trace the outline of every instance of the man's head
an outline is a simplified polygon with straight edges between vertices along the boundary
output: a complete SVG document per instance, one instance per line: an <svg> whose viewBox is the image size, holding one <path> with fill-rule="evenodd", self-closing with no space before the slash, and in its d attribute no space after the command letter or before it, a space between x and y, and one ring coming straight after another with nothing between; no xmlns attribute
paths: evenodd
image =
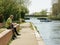
<svg viewBox="0 0 60 45"><path fill-rule="evenodd" d="M10 17L12 20L14 16L12 15L10 15Z"/></svg>

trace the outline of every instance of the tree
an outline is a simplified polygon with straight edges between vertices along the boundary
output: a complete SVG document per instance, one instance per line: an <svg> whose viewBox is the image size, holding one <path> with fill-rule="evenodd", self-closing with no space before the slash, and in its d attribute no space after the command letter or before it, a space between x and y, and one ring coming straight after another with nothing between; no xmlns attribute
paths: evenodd
<svg viewBox="0 0 60 45"><path fill-rule="evenodd" d="M40 13L38 12L34 12L33 15L40 15Z"/></svg>
<svg viewBox="0 0 60 45"><path fill-rule="evenodd" d="M40 13L41 16L46 17L47 15L47 10L41 10Z"/></svg>
<svg viewBox="0 0 60 45"><path fill-rule="evenodd" d="M15 1L11 0L2 0L2 6L4 7L4 11L3 14L5 19L7 19L11 13L12 14L14 15L17 11L16 9L17 9L16 5L17 6Z"/></svg>
<svg viewBox="0 0 60 45"><path fill-rule="evenodd" d="M4 16L5 20L11 15L9 14L13 14L14 16L14 20L19 19L21 14L22 8L24 13L28 13L29 12L27 6L29 1L27 0L0 0L0 14L1 12Z"/></svg>
<svg viewBox="0 0 60 45"><path fill-rule="evenodd" d="M17 0L18 8L19 8L19 12L21 16L21 18L24 18L25 14L29 13L29 12L28 8L27 8L30 2L29 0Z"/></svg>
<svg viewBox="0 0 60 45"><path fill-rule="evenodd" d="M1 0L0 1L0 13L3 13L4 11L4 7L1 5L3 5L3 1Z"/></svg>
<svg viewBox="0 0 60 45"><path fill-rule="evenodd" d="M42 10L39 12L34 12L33 15L40 15L42 17L47 17L47 10Z"/></svg>
<svg viewBox="0 0 60 45"><path fill-rule="evenodd" d="M47 10L41 10L40 13L40 15L47 15Z"/></svg>
<svg viewBox="0 0 60 45"><path fill-rule="evenodd" d="M29 0L17 0L17 3L23 6L30 6L28 5L32 2Z"/></svg>

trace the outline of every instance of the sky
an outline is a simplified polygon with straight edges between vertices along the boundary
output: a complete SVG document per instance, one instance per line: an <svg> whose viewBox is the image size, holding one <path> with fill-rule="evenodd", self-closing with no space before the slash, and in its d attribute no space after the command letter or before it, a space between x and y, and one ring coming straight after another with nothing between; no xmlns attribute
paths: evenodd
<svg viewBox="0 0 60 45"><path fill-rule="evenodd" d="M34 12L39 12L43 9L47 9L47 11L50 11L51 7L51 0L31 0L31 3L29 7L30 14Z"/></svg>

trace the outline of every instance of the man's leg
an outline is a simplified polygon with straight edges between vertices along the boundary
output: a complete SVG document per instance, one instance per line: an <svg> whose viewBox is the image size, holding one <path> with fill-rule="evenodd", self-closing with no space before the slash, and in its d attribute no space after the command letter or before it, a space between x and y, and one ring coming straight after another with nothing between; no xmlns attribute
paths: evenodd
<svg viewBox="0 0 60 45"><path fill-rule="evenodd" d="M17 35L21 35L19 34L18 33L16 29L15 27L14 30L14 31Z"/></svg>
<svg viewBox="0 0 60 45"><path fill-rule="evenodd" d="M13 33L12 39L15 39L16 37L15 33L14 32L13 25L12 23L9 27L9 29L12 29L12 33Z"/></svg>
<svg viewBox="0 0 60 45"><path fill-rule="evenodd" d="M13 36L14 37L16 37L14 30L12 28Z"/></svg>

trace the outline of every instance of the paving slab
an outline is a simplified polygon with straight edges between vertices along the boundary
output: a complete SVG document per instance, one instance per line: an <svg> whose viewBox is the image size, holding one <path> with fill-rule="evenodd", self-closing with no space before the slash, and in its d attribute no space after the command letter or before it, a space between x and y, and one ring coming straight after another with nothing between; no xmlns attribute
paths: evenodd
<svg viewBox="0 0 60 45"><path fill-rule="evenodd" d="M35 36L33 31L29 28L23 28L20 32L21 36L18 36L17 39L16 39L13 41L12 42L10 45L38 45L38 43Z"/></svg>
<svg viewBox="0 0 60 45"><path fill-rule="evenodd" d="M30 23L23 23L25 24L21 24L20 27L22 27L21 31L19 32L21 35L22 36L17 36L17 39L13 40L10 45L44 45L44 43L41 37L38 36L38 41L36 36L37 34L38 33L34 33L36 32L30 28Z"/></svg>

